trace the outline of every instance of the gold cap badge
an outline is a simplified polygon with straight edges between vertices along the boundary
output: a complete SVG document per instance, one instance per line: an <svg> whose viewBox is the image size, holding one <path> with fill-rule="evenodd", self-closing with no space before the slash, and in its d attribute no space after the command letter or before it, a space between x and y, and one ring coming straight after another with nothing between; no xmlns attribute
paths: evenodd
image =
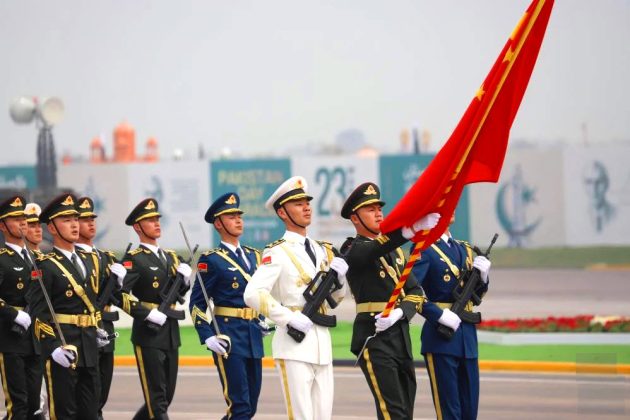
<svg viewBox="0 0 630 420"><path fill-rule="evenodd" d="M71 195L68 195L65 200L60 204L62 205L74 205L74 201Z"/></svg>

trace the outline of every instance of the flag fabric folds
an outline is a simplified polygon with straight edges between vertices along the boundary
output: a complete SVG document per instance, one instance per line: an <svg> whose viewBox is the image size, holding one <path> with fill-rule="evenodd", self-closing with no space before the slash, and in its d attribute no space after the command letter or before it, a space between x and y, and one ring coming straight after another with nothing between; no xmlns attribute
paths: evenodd
<svg viewBox="0 0 630 420"><path fill-rule="evenodd" d="M442 216L438 225L429 232L419 232L413 239L421 249L425 249L438 239L448 227L451 216L454 212L465 185L478 182L498 182L507 147L510 130L526 89L538 55L553 5L553 0L534 0L523 15L451 136L416 182L391 211L381 224L381 232L386 233L404 226L410 226L421 217L432 212L438 212Z"/></svg>

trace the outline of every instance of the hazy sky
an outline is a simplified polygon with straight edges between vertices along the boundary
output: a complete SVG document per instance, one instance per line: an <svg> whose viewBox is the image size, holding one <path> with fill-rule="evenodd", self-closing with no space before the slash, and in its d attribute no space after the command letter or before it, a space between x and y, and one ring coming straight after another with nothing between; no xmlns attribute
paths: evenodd
<svg viewBox="0 0 630 420"><path fill-rule="evenodd" d="M7 111L10 99L18 95L59 96L66 103L66 117L54 130L58 153L87 154L89 142L95 135L105 134L107 151L111 152L111 131L123 119L135 126L140 152L149 135L159 139L163 157L179 146L191 157L200 143L215 151L226 145L243 154L280 154L300 143L332 143L338 132L353 127L363 131L368 142L384 152L398 151L400 130L413 124L431 131L435 150L448 138L530 0L427 1L413 0L235 1L61 1L5 0L0 3L0 109L1 163L35 163L36 127L13 124ZM533 76L512 130L512 138L582 143L582 124L586 121L590 143L630 140L630 0L557 0Z"/></svg>

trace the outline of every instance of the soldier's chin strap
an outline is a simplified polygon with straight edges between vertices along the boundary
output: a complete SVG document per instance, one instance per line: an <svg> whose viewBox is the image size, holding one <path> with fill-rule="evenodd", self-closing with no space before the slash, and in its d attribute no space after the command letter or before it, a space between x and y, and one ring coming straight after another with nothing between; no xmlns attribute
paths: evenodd
<svg viewBox="0 0 630 420"><path fill-rule="evenodd" d="M291 216L289 212L283 204L281 207L284 210L287 215L287 216L292 223L297 226L303 229L306 229L306 226L303 226L295 222L293 218Z"/></svg>
<svg viewBox="0 0 630 420"><path fill-rule="evenodd" d="M14 234L6 223L5 219L3 219L2 222L10 235L17 239L20 239L22 236L21 232L19 233L21 234L17 235Z"/></svg>
<svg viewBox="0 0 630 420"><path fill-rule="evenodd" d="M148 238L152 240L156 240L158 239L157 237L153 237L147 234L144 230L140 222L137 222L138 225L142 233Z"/></svg>
<svg viewBox="0 0 630 420"><path fill-rule="evenodd" d="M363 227L367 230L373 234L377 236L381 233L379 232L371 230L373 229L368 228L366 224L363 221L360 216L356 211L355 213L354 213L360 222Z"/></svg>
<svg viewBox="0 0 630 420"><path fill-rule="evenodd" d="M222 221L221 216L218 216L218 218L219 222L225 231L231 236L235 238L238 238L238 235L233 234L224 224Z"/></svg>
<svg viewBox="0 0 630 420"><path fill-rule="evenodd" d="M64 237L54 221L54 219L51 219L50 221L53 225L54 226L57 233L63 240L74 245L75 241L69 240Z"/></svg>

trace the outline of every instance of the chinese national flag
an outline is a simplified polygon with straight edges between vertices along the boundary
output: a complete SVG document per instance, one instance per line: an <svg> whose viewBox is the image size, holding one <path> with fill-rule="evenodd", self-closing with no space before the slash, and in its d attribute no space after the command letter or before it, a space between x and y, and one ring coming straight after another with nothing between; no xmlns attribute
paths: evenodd
<svg viewBox="0 0 630 420"><path fill-rule="evenodd" d="M498 182L506 151L510 129L528 84L545 32L554 0L534 0L529 7L512 33L492 68L449 139L416 182L397 204L381 224L381 232L386 233L404 226L410 226L421 217L432 212L438 212L442 216L438 225L429 232L420 232L412 239L422 251L438 239L447 228L465 184L480 182Z"/></svg>

